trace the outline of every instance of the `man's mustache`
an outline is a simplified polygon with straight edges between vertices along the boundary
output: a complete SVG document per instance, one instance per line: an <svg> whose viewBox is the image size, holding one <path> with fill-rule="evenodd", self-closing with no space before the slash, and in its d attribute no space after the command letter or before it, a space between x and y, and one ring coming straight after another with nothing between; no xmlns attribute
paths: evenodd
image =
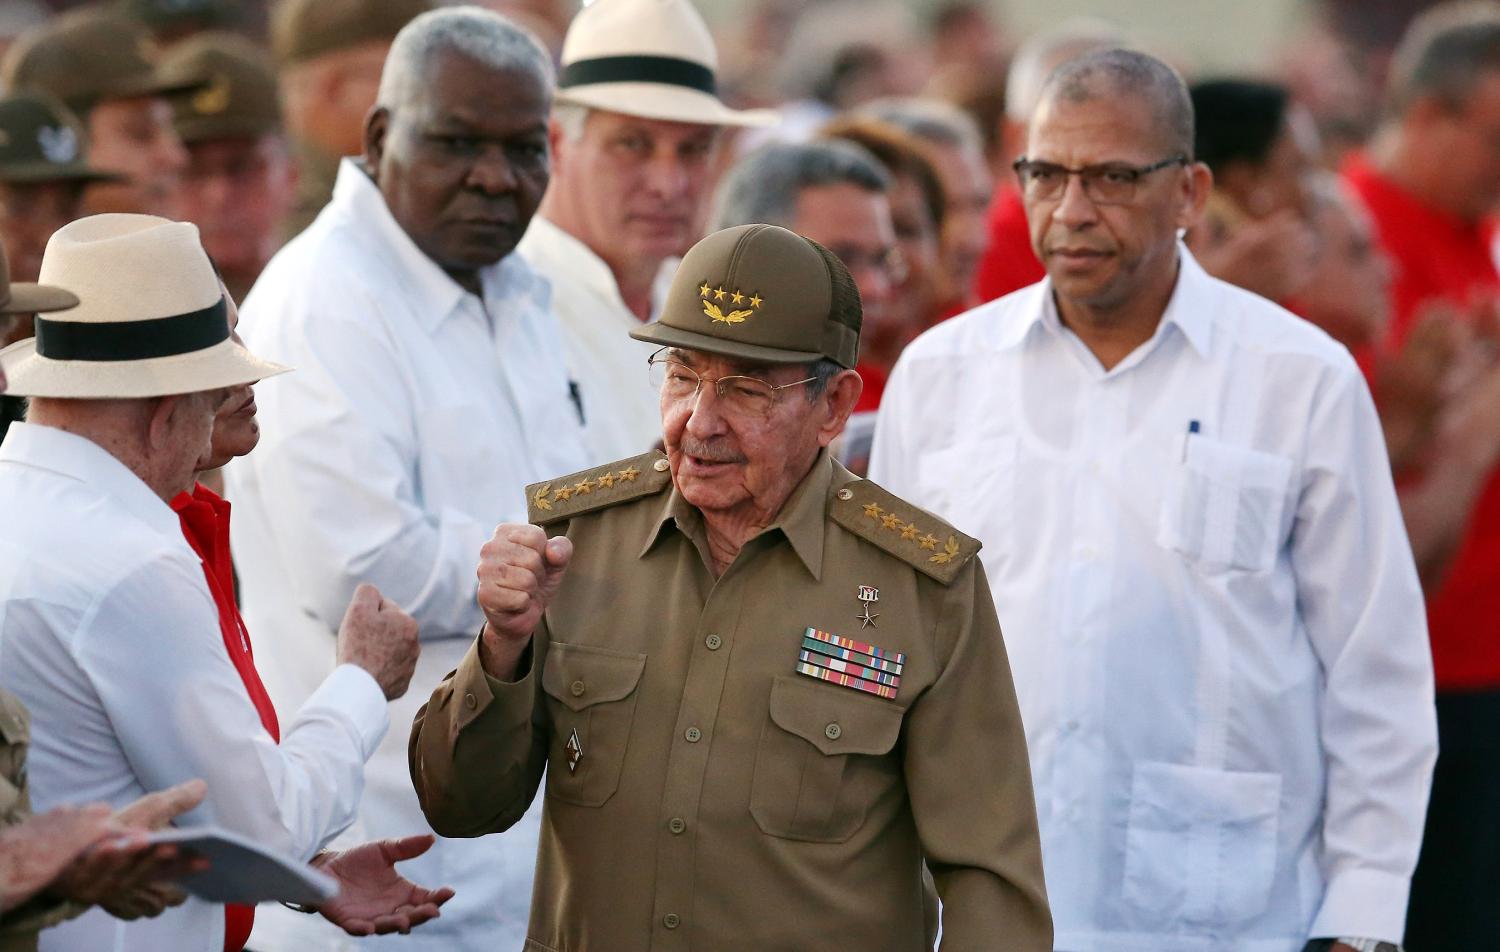
<svg viewBox="0 0 1500 952"><path fill-rule="evenodd" d="M686 455L710 462L723 463L742 463L746 461L743 455L736 452L731 448L722 444L698 441L685 437L679 442L679 451Z"/></svg>

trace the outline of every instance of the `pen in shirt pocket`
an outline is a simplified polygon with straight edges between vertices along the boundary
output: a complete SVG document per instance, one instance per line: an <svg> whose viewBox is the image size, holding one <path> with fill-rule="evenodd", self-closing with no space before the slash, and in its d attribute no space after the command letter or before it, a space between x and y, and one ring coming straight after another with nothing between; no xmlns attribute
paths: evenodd
<svg viewBox="0 0 1500 952"><path fill-rule="evenodd" d="M1199 433L1201 428L1199 420L1193 419L1189 423L1182 442L1181 462L1185 463L1187 455L1189 439L1194 435Z"/></svg>

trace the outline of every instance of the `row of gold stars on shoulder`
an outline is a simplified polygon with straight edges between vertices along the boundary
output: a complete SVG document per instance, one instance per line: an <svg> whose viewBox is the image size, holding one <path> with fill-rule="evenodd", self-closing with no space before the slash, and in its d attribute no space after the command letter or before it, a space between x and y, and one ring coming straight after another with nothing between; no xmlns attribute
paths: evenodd
<svg viewBox="0 0 1500 952"><path fill-rule="evenodd" d="M928 561L935 564L946 564L959 554L960 547L956 536L950 536L940 552L936 550L941 540L929 532L925 533L914 523L908 522L894 513L884 509L876 503L872 502L864 506L864 512L867 517L879 523L882 529L898 533L903 540L914 541L924 550L935 551Z"/></svg>
<svg viewBox="0 0 1500 952"><path fill-rule="evenodd" d="M566 502L574 496L588 495L594 492L596 488L603 490L612 488L616 483L626 483L635 481L640 475L640 470L633 465L625 469L605 471L596 477L588 477L571 484L564 483L553 490L553 484L549 482L538 488L533 495L532 502L539 510L551 511L553 502Z"/></svg>
<svg viewBox="0 0 1500 952"><path fill-rule="evenodd" d="M757 294L753 294L748 297L738 290L731 290L721 287L715 287L706 282L699 287L701 299L728 300L733 304L737 305L748 301L752 309L758 309L764 302Z"/></svg>

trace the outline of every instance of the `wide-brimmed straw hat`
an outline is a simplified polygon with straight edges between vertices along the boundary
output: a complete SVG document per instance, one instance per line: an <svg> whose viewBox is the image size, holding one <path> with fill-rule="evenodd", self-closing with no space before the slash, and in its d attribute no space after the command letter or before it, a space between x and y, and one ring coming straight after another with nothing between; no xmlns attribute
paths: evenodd
<svg viewBox="0 0 1500 952"><path fill-rule="evenodd" d="M148 215L108 214L79 219L58 230L49 241L41 267L40 282L69 290L78 298L78 306L55 317L36 317L36 336L0 350L0 364L9 380L8 393L21 396L61 398L139 398L198 392L253 382L291 369L256 357L230 337L226 301L217 276L201 244L196 226Z"/></svg>
<svg viewBox="0 0 1500 952"><path fill-rule="evenodd" d="M556 101L646 118L724 126L757 126L773 124L777 118L772 110L738 111L726 106L717 96L717 54L713 38L704 20L688 0L598 0L580 11L570 25L562 49Z"/></svg>

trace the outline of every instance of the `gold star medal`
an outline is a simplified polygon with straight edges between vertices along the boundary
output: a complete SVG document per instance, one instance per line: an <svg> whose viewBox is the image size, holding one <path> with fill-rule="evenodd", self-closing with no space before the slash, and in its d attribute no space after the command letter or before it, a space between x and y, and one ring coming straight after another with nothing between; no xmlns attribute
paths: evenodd
<svg viewBox="0 0 1500 952"><path fill-rule="evenodd" d="M879 617L879 613L871 613L871 606L879 600L879 588L861 584L858 588L858 597L863 609L862 614L854 616L861 621L861 630L867 627L876 627L875 619Z"/></svg>

